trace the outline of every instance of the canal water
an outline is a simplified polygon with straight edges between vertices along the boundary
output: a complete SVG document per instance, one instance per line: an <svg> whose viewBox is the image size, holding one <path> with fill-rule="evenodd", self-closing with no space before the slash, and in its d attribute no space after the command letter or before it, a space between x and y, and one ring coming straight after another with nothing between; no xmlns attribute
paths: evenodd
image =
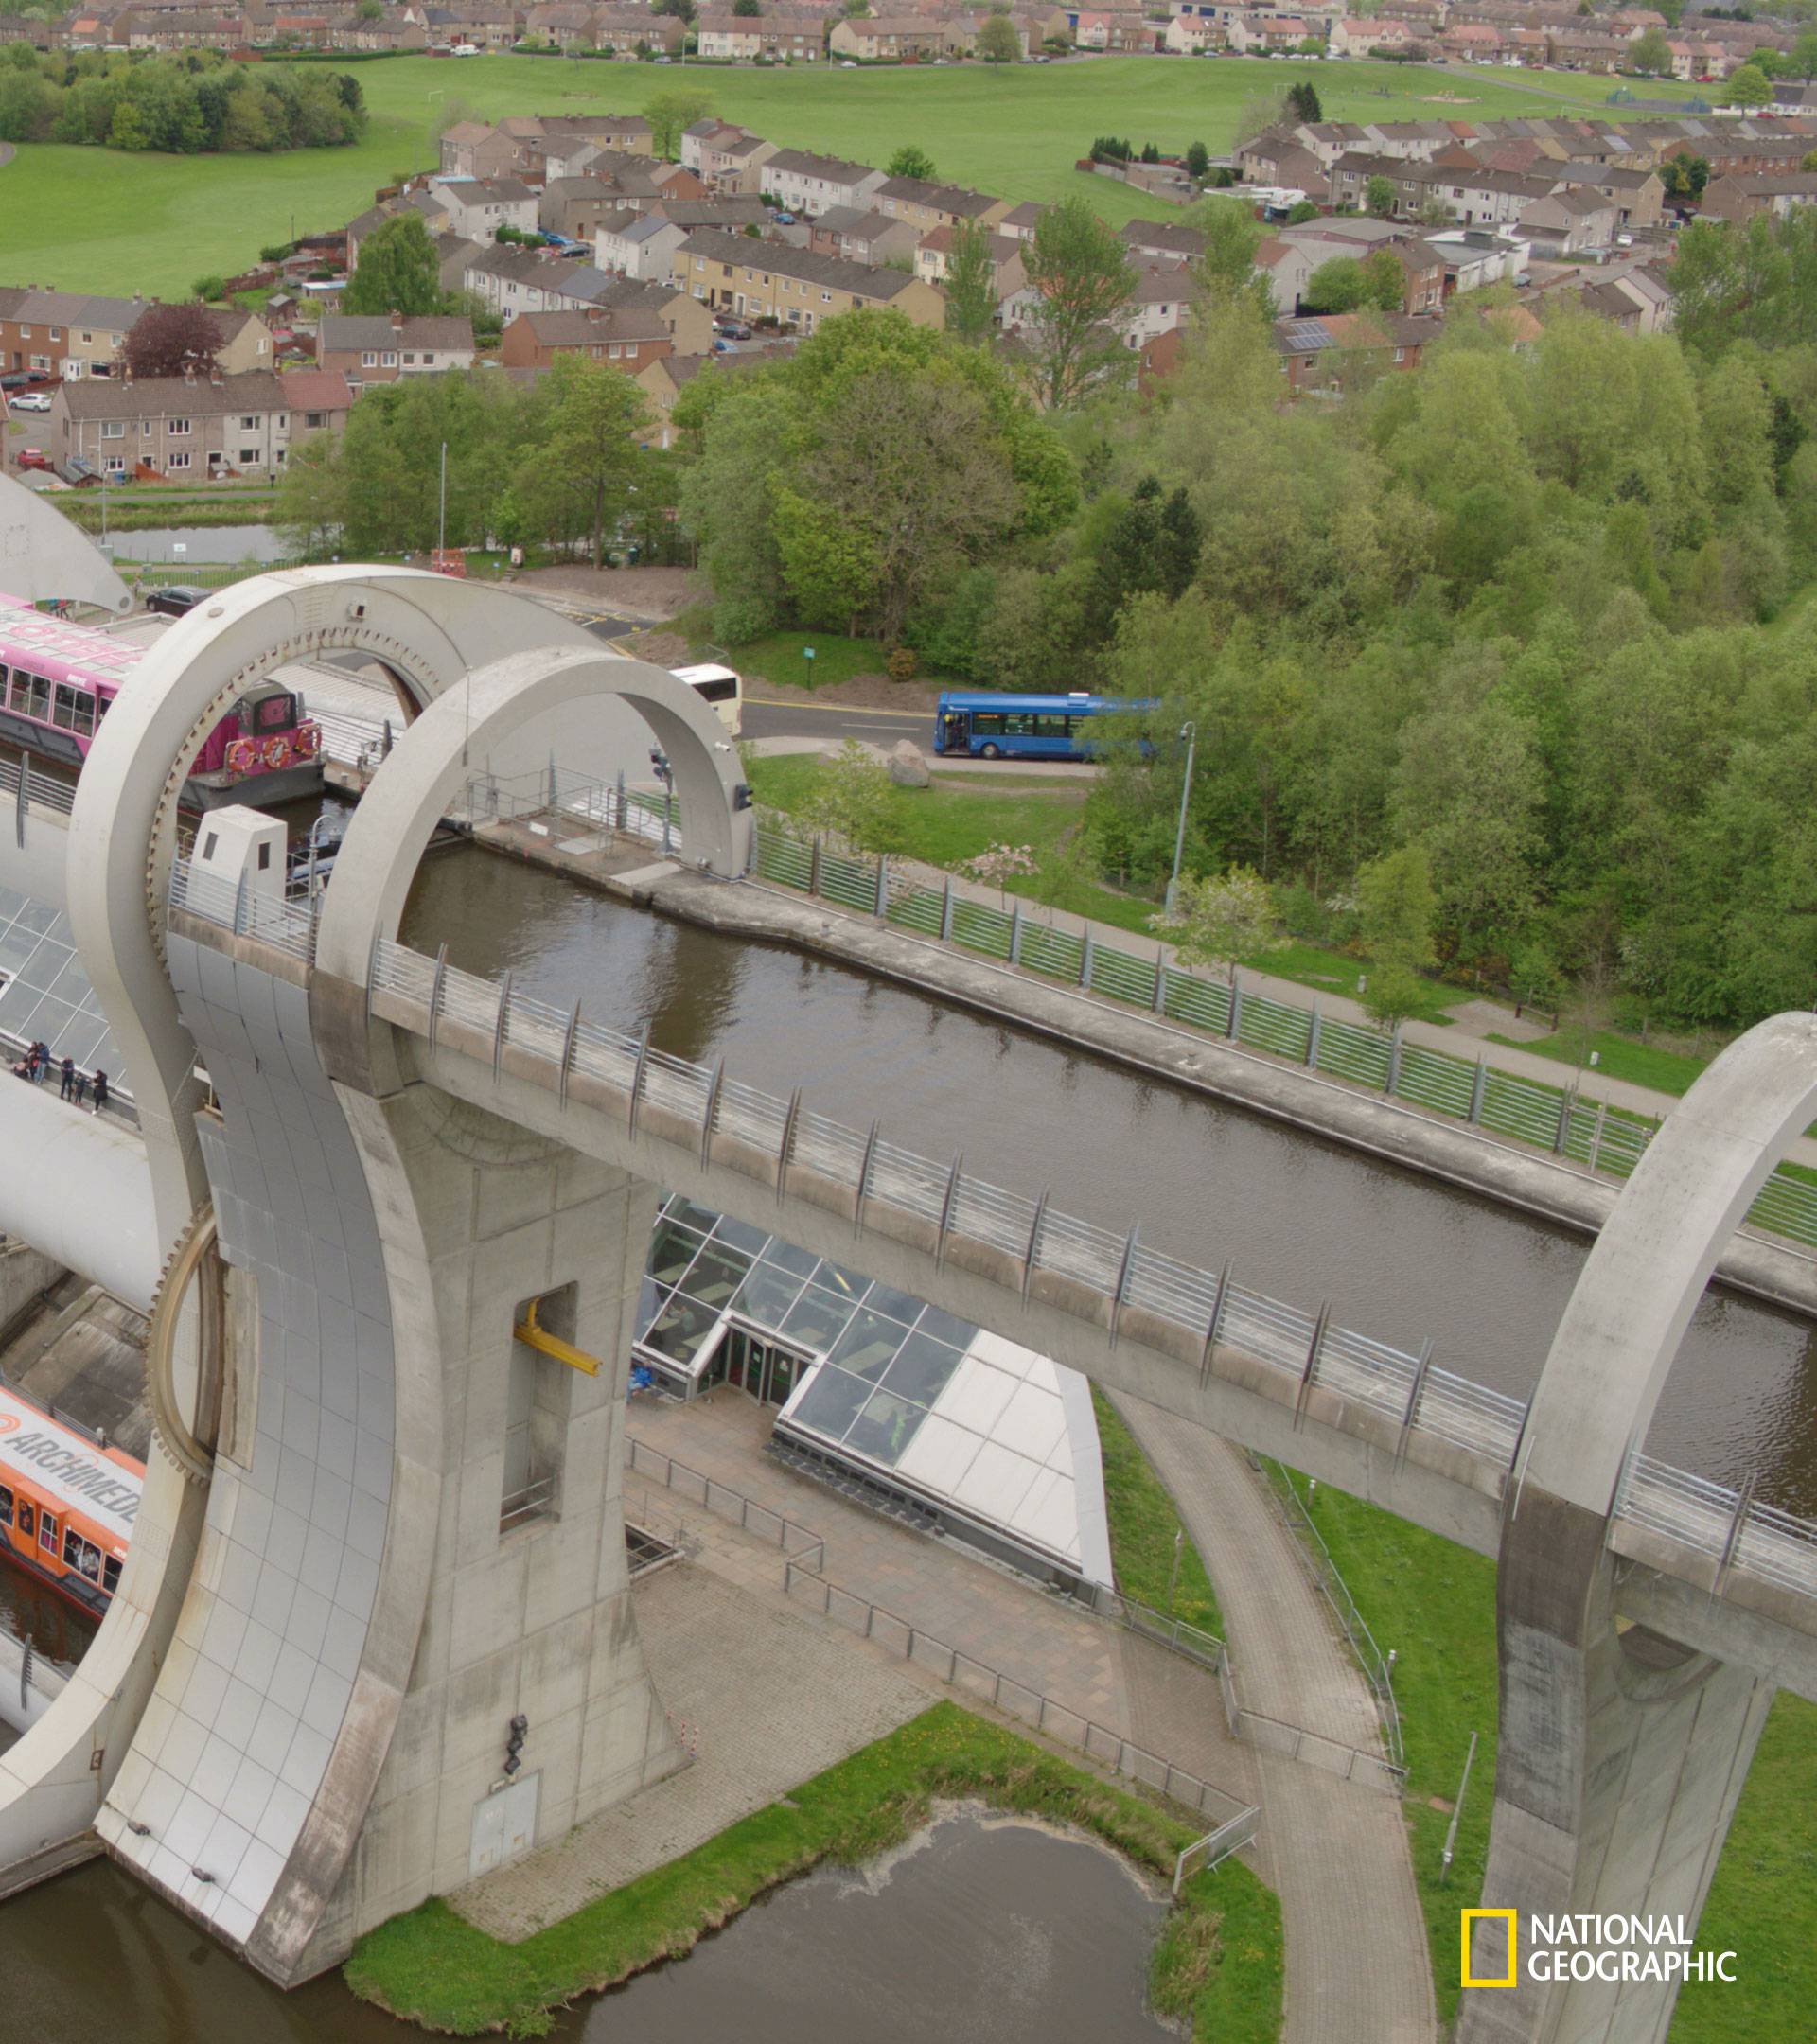
<svg viewBox="0 0 1817 2044"><path fill-rule="evenodd" d="M1155 2044L1173 2034L1143 2006L1147 1959L1167 1899L1103 1845L961 1808L866 1871L824 1870L775 1892L692 1953L557 2017L553 2035L564 2044L797 2043L820 2037L880 2044ZM419 2034L353 2000L334 1974L284 1996L107 1862L99 1861L6 1904L7 2002L0 2035L44 2044L397 2044Z"/></svg>
<svg viewBox="0 0 1817 2044"><path fill-rule="evenodd" d="M510 969L517 990L565 1005L578 996L590 1019L634 1031L647 1016L659 1048L692 1060L726 1059L728 1073L861 1126L879 1118L885 1137L939 1158L963 1152L967 1171L1120 1231L1139 1221L1143 1241L1213 1271L1229 1260L1239 1283L1314 1310L1327 1300L1342 1324L1414 1351L1430 1338L1435 1363L1518 1396L1530 1391L1587 1249L1582 1237L1427 1178L834 964L666 921L473 848L458 848L425 861L404 923L404 939L431 952L445 940L454 966L494 976ZM1700 1306L1649 1441L1649 1452L1731 1484L1755 1470L1767 1501L1817 1517L1817 1379L1808 1320L1716 1290Z"/></svg>

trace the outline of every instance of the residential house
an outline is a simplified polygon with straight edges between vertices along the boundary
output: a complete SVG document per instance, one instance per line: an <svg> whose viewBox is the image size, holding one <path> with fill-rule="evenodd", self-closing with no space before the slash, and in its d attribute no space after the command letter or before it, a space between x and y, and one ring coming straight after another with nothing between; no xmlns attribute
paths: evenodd
<svg viewBox="0 0 1817 2044"><path fill-rule="evenodd" d="M1257 12L1240 12L1233 15L1228 26L1229 48L1240 54L1295 49L1307 39L1324 41L1323 28L1303 16Z"/></svg>
<svg viewBox="0 0 1817 2044"><path fill-rule="evenodd" d="M662 319L650 306L520 314L503 328L499 360L507 368L547 369L559 355L573 355L616 366L632 376L657 359L673 352L673 341Z"/></svg>
<svg viewBox="0 0 1817 2044"><path fill-rule="evenodd" d="M1028 280L1024 260L1028 244L1014 238L991 231L984 236L985 249L991 262L993 297L999 307L1026 286ZM949 270L957 229L942 226L926 235L915 253L916 273L931 284L944 285Z"/></svg>
<svg viewBox="0 0 1817 2044"><path fill-rule="evenodd" d="M613 178L586 175L550 180L543 187L537 203L537 226L546 233L553 233L582 241L591 238L604 218L628 209L626 198Z"/></svg>
<svg viewBox="0 0 1817 2044"><path fill-rule="evenodd" d="M1404 50L1413 38L1408 23L1385 17L1339 19L1333 26L1329 40L1329 53L1335 58L1366 58L1378 53L1397 54Z"/></svg>
<svg viewBox="0 0 1817 2044"><path fill-rule="evenodd" d="M887 179L883 171L843 159L799 150L777 150L763 167L763 186L780 202L782 209L809 219L836 206L870 208L871 200Z"/></svg>
<svg viewBox="0 0 1817 2044"><path fill-rule="evenodd" d="M1794 170L1773 174L1717 178L1706 186L1700 203L1700 214L1708 219L1743 221L1763 211L1782 219L1792 211L1817 203L1817 174Z"/></svg>
<svg viewBox="0 0 1817 2044"><path fill-rule="evenodd" d="M1182 263L1147 260L1137 265L1137 285L1131 299L1114 322L1124 345L1138 350L1170 329L1186 325L1190 315L1193 288L1191 271Z"/></svg>
<svg viewBox="0 0 1817 2044"><path fill-rule="evenodd" d="M471 320L455 316L406 316L395 311L389 314L325 316L320 325L317 368L341 373L355 391L375 383L395 381L405 376L471 368L476 356Z"/></svg>
<svg viewBox="0 0 1817 2044"><path fill-rule="evenodd" d="M1548 36L1549 62L1552 67L1571 71L1605 74L1624 68L1630 53L1627 38L1592 29L1553 29Z"/></svg>
<svg viewBox="0 0 1817 2044"><path fill-rule="evenodd" d="M0 286L0 372L41 370L50 377L70 379L111 373L126 336L151 301L64 292L29 284L25 286Z"/></svg>
<svg viewBox="0 0 1817 2044"><path fill-rule="evenodd" d="M1288 390L1295 398L1309 394L1333 397L1383 373L1417 369L1424 348L1444 330L1441 319L1372 311L1279 319L1273 323L1272 336Z"/></svg>
<svg viewBox="0 0 1817 2044"><path fill-rule="evenodd" d="M215 361L224 374L239 374L274 367L275 351L273 329L257 315L236 308L217 308L211 313L221 341Z"/></svg>
<svg viewBox="0 0 1817 2044"><path fill-rule="evenodd" d="M831 57L864 62L930 61L946 53L946 36L944 21L933 14L893 14L838 20L827 40Z"/></svg>
<svg viewBox="0 0 1817 2044"><path fill-rule="evenodd" d="M828 210L811 221L807 245L812 252L873 265L914 260L922 237L907 220L891 218L879 211L838 206Z"/></svg>
<svg viewBox="0 0 1817 2044"><path fill-rule="evenodd" d="M1164 30L1149 24L1139 9L1128 10L1081 12L1075 17L1073 32L1075 45L1081 49L1128 54L1150 53L1164 42Z"/></svg>
<svg viewBox="0 0 1817 2044"><path fill-rule="evenodd" d="M653 433L654 445L665 449L673 444L674 431L669 418L679 396L701 374L739 376L793 354L797 344L791 336L727 354L706 353L672 354L658 358L637 373L635 378L648 403L654 421L644 430Z"/></svg>
<svg viewBox="0 0 1817 2044"><path fill-rule="evenodd" d="M436 177L431 181L430 191L444 208L443 229L473 241L491 239L501 225L530 234L538 229L538 194L517 178Z"/></svg>
<svg viewBox="0 0 1817 2044"><path fill-rule="evenodd" d="M1040 220L1048 209L1039 202L1023 202L996 223L995 231L1024 241L1032 239Z"/></svg>
<svg viewBox="0 0 1817 2044"><path fill-rule="evenodd" d="M742 128L708 116L684 131L681 139L680 158L682 166L700 178L711 191L755 195L762 190L761 167L777 152L776 147Z"/></svg>
<svg viewBox="0 0 1817 2044"><path fill-rule="evenodd" d="M621 211L600 220L594 235L594 260L600 271L613 272L640 280L669 279L675 255L692 231L658 214L642 214Z"/></svg>
<svg viewBox="0 0 1817 2044"><path fill-rule="evenodd" d="M944 326L944 303L940 291L924 280L894 268L865 265L781 244L754 243L713 229L693 234L674 256L674 279L714 310L729 310L746 318L770 318L811 334L819 323L847 310L885 307L901 311L915 325L937 328Z"/></svg>
<svg viewBox="0 0 1817 2044"><path fill-rule="evenodd" d="M1192 262L1203 258L1207 238L1202 231L1175 222L1131 220L1119 232L1119 238L1132 256L1181 262Z"/></svg>
<svg viewBox="0 0 1817 2044"><path fill-rule="evenodd" d="M714 337L711 308L702 300L697 299L686 286L670 279L646 282L624 277L609 277L592 302L600 309L650 308L665 327L677 355L697 355L710 353Z"/></svg>
<svg viewBox="0 0 1817 2044"><path fill-rule="evenodd" d="M1464 22L1448 25L1437 38L1438 48L1449 61L1455 62L1498 62L1506 50L1506 31L1496 24L1482 22Z"/></svg>
<svg viewBox="0 0 1817 2044"><path fill-rule="evenodd" d="M1555 167L1559 181L1574 187L1593 190L1615 206L1621 230L1643 230L1658 226L1663 219L1664 185L1657 172L1607 165L1587 165L1573 161Z"/></svg>
<svg viewBox="0 0 1817 2044"><path fill-rule="evenodd" d="M827 40L825 16L812 11L788 11L768 8L760 15L743 17L732 14L702 14L696 23L701 57L716 56L750 62L818 62L824 57Z"/></svg>
<svg viewBox="0 0 1817 2044"><path fill-rule="evenodd" d="M942 226L954 226L965 221L991 228L1012 210L1011 203L959 186L905 177L889 177L871 197L872 207L887 216L903 220L923 236Z"/></svg>
<svg viewBox="0 0 1817 2044"><path fill-rule="evenodd" d="M1173 54L1199 55L1227 46L1227 36L1221 23L1200 16L1177 14L1170 19L1163 39L1163 47Z"/></svg>
<svg viewBox="0 0 1817 2044"><path fill-rule="evenodd" d="M1617 218L1615 206L1598 192L1585 188L1561 190L1530 203L1519 217L1514 229L1540 255L1557 260L1607 250L1614 245Z"/></svg>
<svg viewBox="0 0 1817 2044"><path fill-rule="evenodd" d="M72 462L80 460L92 470L118 479L143 468L174 480L230 474L273 475L285 466L291 438L290 405L280 378L269 369L228 378L221 374L162 379L84 379L64 382L54 395L48 433L50 457L59 473L68 477Z"/></svg>
<svg viewBox="0 0 1817 2044"><path fill-rule="evenodd" d="M1311 150L1290 135L1274 131L1239 147L1234 160L1242 182L1280 189L1296 189L1322 199L1330 185L1330 171Z"/></svg>
<svg viewBox="0 0 1817 2044"><path fill-rule="evenodd" d="M343 375L320 369L282 371L279 380L291 422L291 445L317 432L337 432L344 429L356 396Z"/></svg>

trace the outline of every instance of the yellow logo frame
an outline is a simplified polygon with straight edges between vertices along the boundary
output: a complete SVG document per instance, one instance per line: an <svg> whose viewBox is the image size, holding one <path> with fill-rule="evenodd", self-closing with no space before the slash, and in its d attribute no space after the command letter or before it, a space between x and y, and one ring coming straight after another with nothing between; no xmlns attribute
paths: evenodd
<svg viewBox="0 0 1817 2044"><path fill-rule="evenodd" d="M1461 1911L1461 1946L1460 1981L1463 1989L1487 1989L1512 1988L1517 1985L1517 1953L1518 1921L1517 1911L1512 1908L1468 1908ZM1471 1948L1472 1924L1478 1919L1500 1919L1506 1921L1508 1939L1508 1972L1506 1978L1477 1979L1471 1973Z"/></svg>

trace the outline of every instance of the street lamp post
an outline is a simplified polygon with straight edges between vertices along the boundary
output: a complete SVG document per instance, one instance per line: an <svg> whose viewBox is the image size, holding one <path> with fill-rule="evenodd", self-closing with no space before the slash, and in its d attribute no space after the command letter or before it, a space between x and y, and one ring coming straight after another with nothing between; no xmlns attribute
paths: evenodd
<svg viewBox="0 0 1817 2044"><path fill-rule="evenodd" d="M1164 913L1172 915L1175 907L1193 767L1197 727L1191 720L1181 725L1178 736L1186 741L1187 750L1172 871L1164 899Z"/></svg>

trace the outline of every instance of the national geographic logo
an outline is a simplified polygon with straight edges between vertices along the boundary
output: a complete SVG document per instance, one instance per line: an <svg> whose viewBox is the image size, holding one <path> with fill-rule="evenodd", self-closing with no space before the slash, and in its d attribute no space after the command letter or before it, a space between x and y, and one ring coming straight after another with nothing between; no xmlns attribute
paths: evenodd
<svg viewBox="0 0 1817 2044"><path fill-rule="evenodd" d="M1465 1989L1508 1989L1524 1983L1734 1982L1736 1953L1695 1950L1689 1927L1682 1915L1528 1914L1524 1921L1512 1908L1473 1908L1460 1911L1460 1984ZM1487 1927L1479 1939L1473 1935L1478 1923Z"/></svg>

